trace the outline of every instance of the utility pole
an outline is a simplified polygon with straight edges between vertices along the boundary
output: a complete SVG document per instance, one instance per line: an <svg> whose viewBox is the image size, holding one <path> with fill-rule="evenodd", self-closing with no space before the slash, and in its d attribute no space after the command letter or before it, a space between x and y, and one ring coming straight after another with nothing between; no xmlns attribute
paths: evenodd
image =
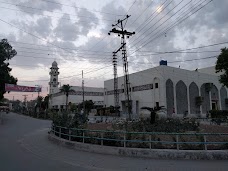
<svg viewBox="0 0 228 171"><path fill-rule="evenodd" d="M116 116L118 116L119 99L118 84L117 68L117 56L115 52L113 52L113 65L114 69L113 67L114 75L114 94L115 110Z"/></svg>
<svg viewBox="0 0 228 171"><path fill-rule="evenodd" d="M83 69L82 71L82 89L83 103L83 114L85 114L85 109L84 96L84 82L83 73Z"/></svg>
<svg viewBox="0 0 228 171"><path fill-rule="evenodd" d="M114 69L113 67L114 75L114 94L115 110L116 116L120 115L119 114L118 110L119 108L119 97L118 84L118 80L117 69L117 65L118 59L117 61L117 56L116 54L122 49L125 44L123 44L117 51L113 52L113 65Z"/></svg>
<svg viewBox="0 0 228 171"><path fill-rule="evenodd" d="M110 35L112 33L118 34L118 36L121 36L122 54L123 63L124 75L124 86L125 100L125 104L128 110L129 120L131 120L132 106L131 102L130 87L129 79L128 68L127 54L126 49L125 37L129 38L131 36L136 33L134 32L129 32L126 30L124 30L124 27L123 22L126 21L127 23L127 19L131 16L127 15L124 19L121 20L119 19L116 24L113 24L112 27L114 27L108 34ZM121 29L116 29L115 27L119 27Z"/></svg>
<svg viewBox="0 0 228 171"><path fill-rule="evenodd" d="M27 102L27 96L29 95L21 95L24 96L24 104L26 109L25 110L27 109L27 105L26 100Z"/></svg>

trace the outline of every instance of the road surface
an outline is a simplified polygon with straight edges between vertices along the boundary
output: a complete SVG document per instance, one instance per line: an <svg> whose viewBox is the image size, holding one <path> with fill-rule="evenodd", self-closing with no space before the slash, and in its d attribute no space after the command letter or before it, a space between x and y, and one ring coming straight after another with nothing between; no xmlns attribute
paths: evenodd
<svg viewBox="0 0 228 171"><path fill-rule="evenodd" d="M47 133L51 123L50 121L40 120L13 113L4 116L4 122L0 126L0 171L72 171L113 171L148 171L146 170L162 171L228 171L228 161L203 161L181 160L158 160L139 158L133 158L99 154L77 151L59 146L50 142L47 138Z"/></svg>

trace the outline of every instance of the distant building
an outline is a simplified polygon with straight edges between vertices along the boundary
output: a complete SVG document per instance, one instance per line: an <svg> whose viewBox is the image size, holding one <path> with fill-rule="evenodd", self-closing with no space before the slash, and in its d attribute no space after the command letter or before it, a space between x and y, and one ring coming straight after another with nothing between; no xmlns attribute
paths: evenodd
<svg viewBox="0 0 228 171"><path fill-rule="evenodd" d="M148 107L163 106L166 108L167 116L183 116L184 114L193 116L206 115L207 112L212 109L228 109L227 98L227 89L220 84L218 80L218 76L214 72L213 67L206 69L198 69L194 71L171 67L167 66L163 61L160 66L142 71L131 74L129 76L132 111L132 115L136 117L140 114L146 112L142 110L141 111L141 107ZM114 106L114 79L104 81L104 88L105 92L104 101L105 106ZM122 115L127 114L127 110L125 98L124 81L124 77L119 77L118 80L119 104Z"/></svg>
<svg viewBox="0 0 228 171"><path fill-rule="evenodd" d="M66 101L66 95L62 92L59 91L60 87L57 85L59 85L58 78L59 75L57 62L53 61L52 66L50 69L51 70L49 74L50 74L50 78L49 87L50 85L49 92L50 97L49 106L50 108L59 109L65 109ZM94 103L96 107L103 107L104 95L104 90L103 88L89 87L84 87L84 100L92 100ZM82 87L78 86L72 86L72 89L76 91L74 92L70 92L68 98L68 102L72 104L76 104L82 103L83 99L83 94Z"/></svg>

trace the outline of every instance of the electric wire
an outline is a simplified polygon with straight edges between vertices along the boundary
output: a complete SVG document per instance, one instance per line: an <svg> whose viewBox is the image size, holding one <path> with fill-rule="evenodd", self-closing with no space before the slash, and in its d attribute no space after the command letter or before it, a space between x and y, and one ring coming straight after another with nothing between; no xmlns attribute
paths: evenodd
<svg viewBox="0 0 228 171"><path fill-rule="evenodd" d="M167 32L178 24L180 23L179 21L178 23L174 25L167 30L164 30L166 31L160 34L156 37L152 39L151 39L147 42L146 42L138 48L135 50L134 51L131 55L144 47L153 41L158 38L162 35L164 35L164 33L168 33ZM194 14L207 5L211 2L212 2L212 0L202 6L198 9L192 13L188 16L181 20L181 23L182 22Z"/></svg>

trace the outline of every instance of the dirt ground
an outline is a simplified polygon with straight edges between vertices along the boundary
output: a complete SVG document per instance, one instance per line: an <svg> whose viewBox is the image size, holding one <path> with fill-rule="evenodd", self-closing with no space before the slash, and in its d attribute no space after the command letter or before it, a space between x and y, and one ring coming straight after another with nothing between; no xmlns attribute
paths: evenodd
<svg viewBox="0 0 228 171"><path fill-rule="evenodd" d="M200 132L205 133L228 133L228 126L214 125L207 125L201 124L200 127Z"/></svg>
<svg viewBox="0 0 228 171"><path fill-rule="evenodd" d="M201 124L200 127L200 132L205 133L228 133L228 126L214 125L209 125ZM89 124L88 125L88 129L95 130L112 130L112 124L110 123L91 123Z"/></svg>
<svg viewBox="0 0 228 171"><path fill-rule="evenodd" d="M112 124L110 123L92 123L88 124L88 129L93 130L108 130L106 129L110 130L112 128Z"/></svg>

